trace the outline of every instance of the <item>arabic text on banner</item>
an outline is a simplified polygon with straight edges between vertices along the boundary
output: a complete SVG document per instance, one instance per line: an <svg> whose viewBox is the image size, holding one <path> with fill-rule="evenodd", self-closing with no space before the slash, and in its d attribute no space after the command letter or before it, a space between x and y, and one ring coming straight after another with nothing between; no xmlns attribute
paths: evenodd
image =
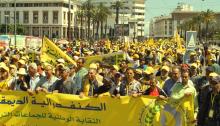
<svg viewBox="0 0 220 126"><path fill-rule="evenodd" d="M41 52L42 53L41 57L41 61L44 61L52 64L55 63L56 59L61 58L62 58L69 62L69 63L76 64L76 62L66 54L58 47L50 40L48 38L44 37L43 40L43 44Z"/></svg>
<svg viewBox="0 0 220 126"><path fill-rule="evenodd" d="M10 91L6 92L0 92L0 125L9 126L16 126L20 125L31 126L42 126L46 125L57 126L99 126L150 126L153 124L153 126L164 126L164 124L171 126L186 126L186 111L182 105L177 105L177 106L166 103L155 102L157 101L154 97L144 96L136 98L130 97L113 98L105 96L97 98L90 98L86 97L82 99L79 98L79 96L62 94L48 94L42 93L31 96L24 92L13 92ZM188 107L190 104L185 100L187 103L183 105L186 106L188 103Z"/></svg>

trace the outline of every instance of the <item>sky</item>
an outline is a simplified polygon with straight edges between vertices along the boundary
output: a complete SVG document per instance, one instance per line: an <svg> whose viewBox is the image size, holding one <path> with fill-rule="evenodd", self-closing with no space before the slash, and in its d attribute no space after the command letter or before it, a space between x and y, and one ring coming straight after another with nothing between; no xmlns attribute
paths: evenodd
<svg viewBox="0 0 220 126"><path fill-rule="evenodd" d="M181 2L192 5L194 11L202 11L200 10L206 11L204 10L210 9L216 12L220 12L220 0L147 0L145 1L146 7L146 13L145 17L147 21L150 21L153 17L163 15L169 15L176 7L179 2Z"/></svg>

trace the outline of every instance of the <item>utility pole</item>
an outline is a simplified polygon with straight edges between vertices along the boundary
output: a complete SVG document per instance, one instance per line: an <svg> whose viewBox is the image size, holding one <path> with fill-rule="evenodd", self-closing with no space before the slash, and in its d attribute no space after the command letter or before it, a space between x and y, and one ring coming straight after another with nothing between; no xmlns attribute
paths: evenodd
<svg viewBox="0 0 220 126"><path fill-rule="evenodd" d="M6 24L5 31L6 36L8 32L8 25L7 27L8 23L8 19L9 15L5 14L7 15L3 15L5 16L5 26Z"/></svg>
<svg viewBox="0 0 220 126"><path fill-rule="evenodd" d="M15 48L16 48L17 44L16 37L17 31L16 22L17 24L16 17L16 0L14 0L14 34Z"/></svg>
<svg viewBox="0 0 220 126"><path fill-rule="evenodd" d="M71 40L71 0L69 0L68 4L69 2L68 15L68 33L67 31L68 39L69 43Z"/></svg>

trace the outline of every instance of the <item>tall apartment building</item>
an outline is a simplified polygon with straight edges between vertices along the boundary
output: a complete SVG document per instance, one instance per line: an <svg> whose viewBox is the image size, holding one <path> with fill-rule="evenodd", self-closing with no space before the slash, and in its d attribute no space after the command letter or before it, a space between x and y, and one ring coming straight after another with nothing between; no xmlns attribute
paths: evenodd
<svg viewBox="0 0 220 126"><path fill-rule="evenodd" d="M67 0L16 0L16 18L17 24L22 24L25 28L25 33L26 35L30 35L42 37L44 35L45 35L51 38L57 37L58 38L66 38L67 36L68 19L68 15L69 1ZM1 2L0 0L0 24L13 24L14 22L14 14L15 10L14 5L14 0L10 0L6 1L2 0ZM73 33L74 27L74 19L75 13L77 9L77 5L71 0L71 15L70 13L71 29L72 33Z"/></svg>
<svg viewBox="0 0 220 126"><path fill-rule="evenodd" d="M108 28L114 28L115 22L116 12L114 8L112 8L112 5L114 5L116 1L120 1L123 3L123 7L121 8L119 14L120 12L119 19L119 24L129 24L129 35L130 37L134 35L135 33L136 37L140 37L144 36L145 16L145 0L92 0L92 2L96 5L100 4L98 3L102 3L106 6L109 7L112 13L112 14L108 19Z"/></svg>

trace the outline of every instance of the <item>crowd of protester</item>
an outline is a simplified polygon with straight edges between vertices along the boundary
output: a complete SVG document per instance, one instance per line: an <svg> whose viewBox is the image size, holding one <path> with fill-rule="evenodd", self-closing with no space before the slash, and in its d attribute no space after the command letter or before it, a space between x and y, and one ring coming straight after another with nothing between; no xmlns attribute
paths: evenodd
<svg viewBox="0 0 220 126"><path fill-rule="evenodd" d="M187 64L183 62L184 53L175 49L174 47L165 47L165 50L171 50L173 53L163 51L156 49L143 48L142 46L132 46L129 48L121 47L117 50L110 50L104 47L97 48L91 47L86 49L80 48L74 51L69 47L63 48L67 53L73 57L77 64L66 64L65 60L61 58L56 60L56 63L52 64L45 62L41 62L37 56L35 60L31 59L25 51L12 48L7 48L0 47L0 91L12 90L19 91L26 91L31 95L38 92L53 93L60 93L78 95L82 98L87 96L92 97L100 97L104 95L110 96L114 98L119 98L122 96L127 96L138 97L144 95L148 95L156 97L160 100L169 100L173 102L179 102L185 97L191 96L194 98L195 108L195 119L193 123L197 123L198 126L220 126L220 60L219 49L215 48L198 48L190 53L190 58ZM118 64L108 64L101 62L96 62L92 63L87 67L85 66L86 60L82 56L95 55L114 52L123 52L127 57Z"/></svg>

